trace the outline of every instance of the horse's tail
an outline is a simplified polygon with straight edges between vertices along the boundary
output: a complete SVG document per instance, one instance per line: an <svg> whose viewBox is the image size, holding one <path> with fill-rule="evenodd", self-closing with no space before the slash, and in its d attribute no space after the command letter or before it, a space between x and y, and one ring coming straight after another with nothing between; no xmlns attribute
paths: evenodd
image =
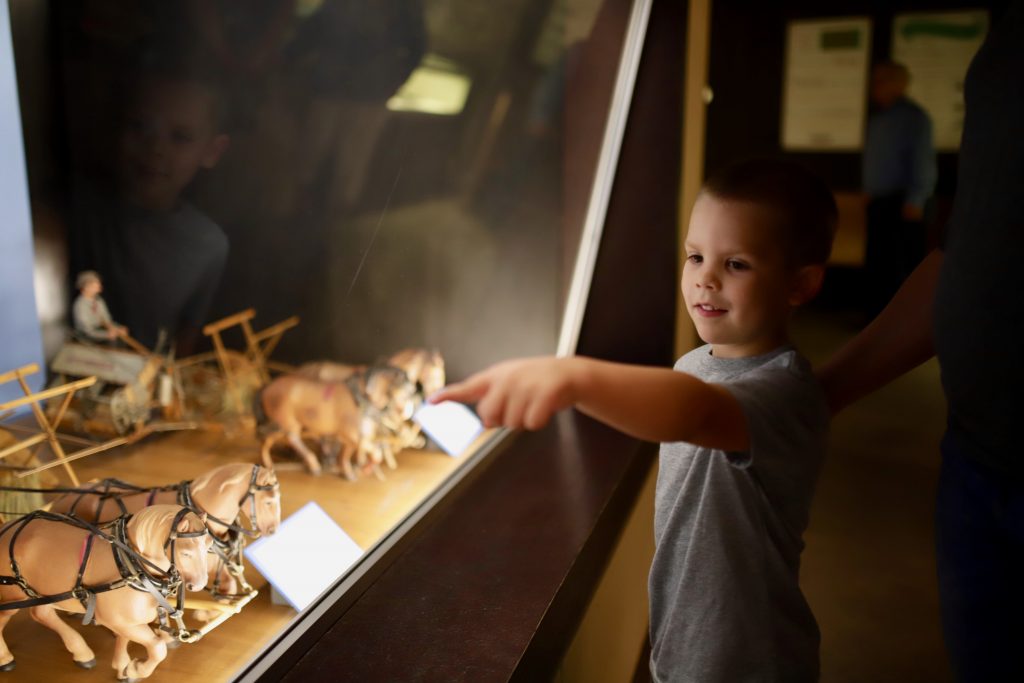
<svg viewBox="0 0 1024 683"><path fill-rule="evenodd" d="M261 437L263 432L270 422L264 407L263 394L269 384L253 392L251 396L251 409L255 424L256 437Z"/></svg>

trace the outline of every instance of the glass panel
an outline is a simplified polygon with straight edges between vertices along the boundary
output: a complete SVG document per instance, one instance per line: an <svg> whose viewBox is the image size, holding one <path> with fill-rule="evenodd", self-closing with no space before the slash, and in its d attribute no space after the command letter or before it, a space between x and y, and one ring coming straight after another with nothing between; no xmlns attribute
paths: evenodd
<svg viewBox="0 0 1024 683"><path fill-rule="evenodd" d="M593 200L600 163L608 188L621 126L607 136L633 4L630 0L373 0L146 1L126 0L10 0L10 9L34 224L36 291L53 399L32 413L27 399L2 424L12 439L35 439L53 422L65 439L55 445L5 458L14 486L78 489L110 476L147 489L128 505L175 501L179 494L148 489L189 479L197 506L248 529L250 474L256 464L275 466L282 519L313 503L368 555L474 458L474 449L450 456L421 434L408 416L434 386L504 357L555 352L584 224L601 222ZM179 647L157 670L156 676L228 680L298 617L296 608L273 599L264 576L247 561L244 577L260 594L245 603L240 616L186 609L185 626L206 631L203 642ZM63 666L56 639L19 638L18 659L41 678ZM256 490L256 520L261 532L276 530L273 491ZM38 624L17 617L7 633L39 630ZM109 642L88 637L101 661L111 655ZM236 595L245 586L224 576L217 588ZM304 561L316 562L319 537L293 547L312 549ZM230 499L209 507L214 487ZM304 532L285 525L277 538ZM32 282L23 282L21 296L32 297ZM616 103L623 122L628 101ZM100 517L116 516L112 503Z"/></svg>

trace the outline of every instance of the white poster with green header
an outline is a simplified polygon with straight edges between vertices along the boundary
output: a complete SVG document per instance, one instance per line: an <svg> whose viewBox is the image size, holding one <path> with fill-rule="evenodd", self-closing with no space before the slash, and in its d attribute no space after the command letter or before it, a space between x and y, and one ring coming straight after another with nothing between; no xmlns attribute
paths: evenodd
<svg viewBox="0 0 1024 683"><path fill-rule="evenodd" d="M841 18L833 19L791 21L788 26L781 137L783 149L805 151L848 151L860 149L862 143L866 109L865 102L870 45L871 24L869 18Z"/></svg>
<svg viewBox="0 0 1024 683"><path fill-rule="evenodd" d="M988 26L988 12L984 10L899 14L893 20L892 59L907 66L911 77L908 95L928 112L933 122L935 146L938 150L953 151L958 150L963 124L964 109L963 86L966 73L971 60L983 42Z"/></svg>

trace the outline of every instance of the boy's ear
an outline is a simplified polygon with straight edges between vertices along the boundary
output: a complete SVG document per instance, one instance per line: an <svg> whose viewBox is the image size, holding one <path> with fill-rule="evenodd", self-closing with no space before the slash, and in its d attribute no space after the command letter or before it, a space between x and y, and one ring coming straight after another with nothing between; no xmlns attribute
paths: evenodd
<svg viewBox="0 0 1024 683"><path fill-rule="evenodd" d="M219 160L230 144L230 137L226 134L223 133L215 135L208 145L201 162L201 167L207 169L215 167Z"/></svg>
<svg viewBox="0 0 1024 683"><path fill-rule="evenodd" d="M814 298L821 289L825 272L825 265L808 265L800 268L796 271L787 303L794 307L802 305Z"/></svg>

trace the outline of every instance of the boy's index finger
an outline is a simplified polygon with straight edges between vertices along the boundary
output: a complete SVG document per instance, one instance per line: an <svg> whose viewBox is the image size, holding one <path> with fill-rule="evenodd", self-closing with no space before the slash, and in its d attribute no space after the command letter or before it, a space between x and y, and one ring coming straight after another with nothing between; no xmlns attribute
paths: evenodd
<svg viewBox="0 0 1024 683"><path fill-rule="evenodd" d="M463 381L448 385L429 397L429 403L435 404L447 401L454 401L462 403L475 403L486 394L490 382L485 376L478 374L470 377Z"/></svg>

